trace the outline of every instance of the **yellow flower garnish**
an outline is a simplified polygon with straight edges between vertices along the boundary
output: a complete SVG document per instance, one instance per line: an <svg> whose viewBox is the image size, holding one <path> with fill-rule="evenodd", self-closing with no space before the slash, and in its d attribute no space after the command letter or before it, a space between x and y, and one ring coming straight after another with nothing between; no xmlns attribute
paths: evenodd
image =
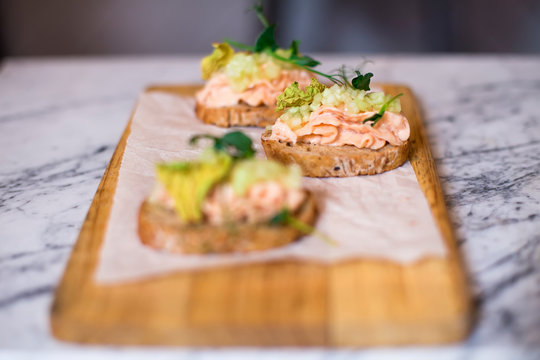
<svg viewBox="0 0 540 360"><path fill-rule="evenodd" d="M225 43L213 43L214 51L209 55L203 58L201 62L201 67L202 77L204 80L208 80L212 74L221 68L225 66L234 55L234 50L229 44Z"/></svg>
<svg viewBox="0 0 540 360"><path fill-rule="evenodd" d="M173 198L176 212L183 223L196 223L202 220L201 204L214 185L222 180L228 174L232 164L232 157L225 153L211 150L203 156L205 161L170 163L166 164L159 164L156 169L157 171L157 179L162 183L169 195Z"/></svg>

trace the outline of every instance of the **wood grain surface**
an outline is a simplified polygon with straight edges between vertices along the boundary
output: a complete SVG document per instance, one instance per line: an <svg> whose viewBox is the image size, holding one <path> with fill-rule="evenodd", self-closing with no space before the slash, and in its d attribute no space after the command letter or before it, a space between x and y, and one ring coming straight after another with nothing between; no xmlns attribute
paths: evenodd
<svg viewBox="0 0 540 360"><path fill-rule="evenodd" d="M59 339L83 343L215 346L249 345L254 346L370 346L412 344L435 344L459 341L467 335L471 320L471 308L464 270L456 245L437 174L421 120L419 109L409 88L403 86L386 84L381 86L390 94L404 93L401 106L411 125L411 148L410 160L448 248L448 256L444 258L427 258L407 266L383 260L360 259L327 266L314 263L287 261L187 272L176 272L148 280L111 286L98 285L94 281L94 275L117 181L121 160L130 128L128 124L96 193L58 289L51 310L51 326L53 334ZM156 86L147 89L192 96L197 86Z"/></svg>

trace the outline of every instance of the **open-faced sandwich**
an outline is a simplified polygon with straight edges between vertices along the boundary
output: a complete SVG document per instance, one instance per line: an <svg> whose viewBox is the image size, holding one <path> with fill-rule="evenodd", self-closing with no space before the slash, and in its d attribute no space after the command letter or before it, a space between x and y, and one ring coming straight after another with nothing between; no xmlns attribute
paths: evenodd
<svg viewBox="0 0 540 360"><path fill-rule="evenodd" d="M280 49L274 39L275 25L270 25L268 20L264 17L261 6L255 6L255 10L259 18L265 27L263 31L259 36L254 46L250 46L226 39L223 43L213 44L214 50L212 54L204 58L201 63L202 78L207 81L203 89L196 94L196 114L203 122L223 127L236 126L257 126L262 127L273 124L280 114L275 110L276 98L295 80L302 89L309 84L313 74L318 72L312 69L320 63L310 57L299 54L298 49L299 42L294 40L288 49ZM235 53L233 46L241 50Z"/></svg>
<svg viewBox="0 0 540 360"><path fill-rule="evenodd" d="M312 177L344 177L360 175L371 175L391 170L403 164L408 157L410 129L408 121L401 111L401 106L398 98L401 94L393 96L379 92L370 92L369 82L373 75L369 73L363 75L357 70L356 75L350 83L344 75L340 82L328 88L321 84L315 78L310 86L303 90L299 88L297 83L293 83L278 97L277 109L286 109L271 128L267 128L262 137L262 144L268 158L277 160L285 164L296 164L300 166L304 175Z"/></svg>
<svg viewBox="0 0 540 360"><path fill-rule="evenodd" d="M157 164L157 177L154 189L141 206L139 214L139 235L142 243L154 248L174 252L197 254L204 253L245 252L268 249L291 243L304 232L311 232L317 213L314 200L310 193L301 187L301 170L296 166L287 166L277 162L255 158L251 140L241 132L231 132L220 138L207 135L193 137L193 143L202 138L208 138L214 141L214 146L206 149L197 160Z"/></svg>

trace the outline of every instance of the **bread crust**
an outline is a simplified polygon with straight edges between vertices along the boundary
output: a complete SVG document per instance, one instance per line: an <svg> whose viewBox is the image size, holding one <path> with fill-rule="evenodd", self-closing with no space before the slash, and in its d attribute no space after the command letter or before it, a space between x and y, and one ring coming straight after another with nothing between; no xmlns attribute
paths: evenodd
<svg viewBox="0 0 540 360"><path fill-rule="evenodd" d="M275 107L263 106L259 106L255 107L244 104L240 104L232 106L216 107L209 107L196 101L195 111L198 118L205 123L222 127L241 126L246 126L265 127L274 124L276 120L282 113L282 111L276 111Z"/></svg>
<svg viewBox="0 0 540 360"><path fill-rule="evenodd" d="M285 164L296 164L300 166L304 176L313 177L347 177L361 175L372 175L382 173L397 168L407 160L409 151L409 140L399 147L388 144L377 150L358 148L352 145L338 146L333 146L303 143L294 144L282 141L270 140L271 130L266 130L261 137L262 145L267 157Z"/></svg>
<svg viewBox="0 0 540 360"><path fill-rule="evenodd" d="M289 244L302 235L299 231L289 226L281 225L255 224L247 224L213 225L205 224L189 225L181 224L175 211L156 204L145 201L141 206L139 213L139 220L138 233L142 243L153 248L170 252L190 254L241 252L248 252L264 250ZM302 222L313 225L317 215L317 208L312 195L306 191L306 199L293 215Z"/></svg>

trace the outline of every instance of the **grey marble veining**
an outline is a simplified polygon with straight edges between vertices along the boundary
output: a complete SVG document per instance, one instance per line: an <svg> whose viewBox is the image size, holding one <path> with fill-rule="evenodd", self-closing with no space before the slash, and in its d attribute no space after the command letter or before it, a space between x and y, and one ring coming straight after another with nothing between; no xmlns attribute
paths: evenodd
<svg viewBox="0 0 540 360"><path fill-rule="evenodd" d="M444 138L435 146L442 152L436 159L446 195L446 199L471 276L471 282L475 290L479 314L479 325L469 341L476 343L488 342L490 338L497 337L499 345L517 343L532 345L540 343L540 112L537 100L540 89L540 78L508 83L504 81L456 88L455 102L461 109L460 113L441 107L428 129L430 137L436 138L436 134L448 134L448 138Z"/></svg>
<svg viewBox="0 0 540 360"><path fill-rule="evenodd" d="M476 325L467 341L453 346L428 348L378 349L364 351L231 349L227 351L179 349L89 348L58 342L51 337L48 327L48 307L95 191L140 91L151 83L189 83L198 81L198 57L99 59L9 59L0 68L0 347L17 352L0 352L8 358L31 356L34 349L53 358L69 358L86 352L88 357L121 358L209 358L218 354L226 358L284 358L387 359L392 358L441 359L539 359L540 352L540 57L448 57L374 56L375 63L371 68L377 81L398 82L410 85L422 106L425 125L461 250L466 264L478 311ZM322 57L327 70L346 62L353 65L362 61L359 56Z"/></svg>

